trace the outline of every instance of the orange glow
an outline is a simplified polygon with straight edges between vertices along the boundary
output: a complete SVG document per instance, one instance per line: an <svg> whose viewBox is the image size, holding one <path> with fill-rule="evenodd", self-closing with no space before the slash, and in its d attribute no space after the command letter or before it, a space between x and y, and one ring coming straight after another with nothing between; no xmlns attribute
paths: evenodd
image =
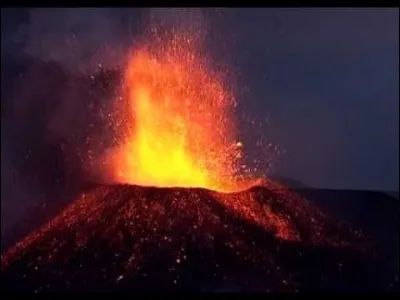
<svg viewBox="0 0 400 300"><path fill-rule="evenodd" d="M241 156L241 143L235 140L235 132L232 121L232 110L235 105L235 98L223 84L222 75L211 69L206 58L202 55L199 40L183 32L175 33L172 37L154 38L151 43L135 49L129 57L124 79L124 90L129 112L126 124L126 137L113 165L118 181L132 184L169 187L198 187L221 191L232 191L238 189L238 162Z"/></svg>

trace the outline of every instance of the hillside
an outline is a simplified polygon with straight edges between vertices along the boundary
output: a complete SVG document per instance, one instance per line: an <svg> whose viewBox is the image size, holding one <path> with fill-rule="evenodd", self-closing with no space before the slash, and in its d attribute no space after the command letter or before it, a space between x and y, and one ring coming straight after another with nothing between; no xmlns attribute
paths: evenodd
<svg viewBox="0 0 400 300"><path fill-rule="evenodd" d="M52 221L17 244L2 255L2 289L10 291L146 291L175 290L206 291L329 291L377 291L398 290L398 270L394 270L390 262L381 259L362 233L348 225L334 221L297 195L271 182L268 186L254 188L236 194L223 194L201 189L159 188L115 185L90 188Z"/></svg>

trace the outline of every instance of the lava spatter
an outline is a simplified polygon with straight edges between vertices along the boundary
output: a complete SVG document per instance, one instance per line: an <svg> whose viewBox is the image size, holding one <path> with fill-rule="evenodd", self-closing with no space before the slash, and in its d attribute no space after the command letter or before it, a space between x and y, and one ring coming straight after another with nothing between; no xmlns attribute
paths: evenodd
<svg viewBox="0 0 400 300"><path fill-rule="evenodd" d="M242 153L242 144L236 140L236 133L234 121L234 110L236 99L225 82L223 73L212 68L210 60L206 57L202 41L196 33L181 29L169 34L161 34L157 31L151 31L145 42L134 48L128 57L122 92L126 101L125 109L126 131L120 148L113 154L113 171L116 182L150 186L173 187L198 187L221 191L230 191L237 190L240 181L239 166Z"/></svg>

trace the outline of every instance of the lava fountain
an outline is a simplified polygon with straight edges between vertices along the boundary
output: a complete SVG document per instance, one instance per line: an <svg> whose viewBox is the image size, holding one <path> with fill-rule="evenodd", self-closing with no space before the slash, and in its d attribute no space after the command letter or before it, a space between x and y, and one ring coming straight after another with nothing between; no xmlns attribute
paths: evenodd
<svg viewBox="0 0 400 300"><path fill-rule="evenodd" d="M214 70L204 54L201 40L193 34L183 30L169 35L161 35L154 29L153 36L140 46L135 48L129 56L124 77L123 93L128 105L126 105L125 138L113 164L113 173L119 182L148 186L177 187L197 187L226 192L238 190L243 184L238 171L243 145L235 139L235 129L233 119L233 110L236 105L234 95L224 83L224 72Z"/></svg>

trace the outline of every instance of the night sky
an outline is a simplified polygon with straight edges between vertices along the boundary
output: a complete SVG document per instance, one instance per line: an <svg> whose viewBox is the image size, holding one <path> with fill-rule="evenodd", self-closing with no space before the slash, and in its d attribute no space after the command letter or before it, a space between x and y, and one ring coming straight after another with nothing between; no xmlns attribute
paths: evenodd
<svg viewBox="0 0 400 300"><path fill-rule="evenodd" d="M202 11L196 10L189 13L159 11L150 11L155 17L174 23L176 18L186 21L207 20L210 28L207 49L217 61L228 62L235 74L235 88L238 92L239 114L258 121L268 119L267 124L261 128L251 128L240 118L239 127L245 144L250 144L247 153L250 161L257 150L251 147L251 139L266 138L285 151L272 171L280 176L292 178L314 187L380 190L399 190L399 10L386 8L365 9L247 8L234 8ZM149 12L145 9L1 9L1 58L3 62L22 53L45 60L54 60L69 69L81 72L89 72L99 61L106 67L121 64L124 54L140 31L140 22ZM2 143L1 162L2 188L8 184L11 195L33 193L24 189L12 187L11 175L14 163L7 156L7 141L3 127L12 125L2 122ZM2 111L5 101L11 100L2 99ZM2 210L4 204L2 191ZM22 136L14 137L24 140Z"/></svg>

